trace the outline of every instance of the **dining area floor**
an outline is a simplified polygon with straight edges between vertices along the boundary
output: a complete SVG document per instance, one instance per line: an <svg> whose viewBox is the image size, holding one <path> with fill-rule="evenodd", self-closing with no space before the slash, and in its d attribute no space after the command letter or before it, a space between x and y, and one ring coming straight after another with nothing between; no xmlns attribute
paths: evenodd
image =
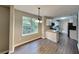
<svg viewBox="0 0 79 59"><path fill-rule="evenodd" d="M73 39L68 38L66 34L60 34L59 41L58 43L55 43L51 41L48 39L38 39L34 41L24 44L20 46L16 47L14 53L11 54L78 54L79 53L78 50L77 45L77 41Z"/></svg>

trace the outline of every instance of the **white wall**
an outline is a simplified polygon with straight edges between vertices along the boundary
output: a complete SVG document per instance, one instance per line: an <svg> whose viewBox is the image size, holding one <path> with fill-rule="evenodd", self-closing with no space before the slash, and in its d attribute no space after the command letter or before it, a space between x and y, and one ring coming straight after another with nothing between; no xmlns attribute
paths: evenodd
<svg viewBox="0 0 79 59"><path fill-rule="evenodd" d="M67 34L68 32L68 20L61 20L60 23L61 21L60 26L60 31L63 33Z"/></svg>
<svg viewBox="0 0 79 59"><path fill-rule="evenodd" d="M79 11L78 14L78 42L77 47L78 45L78 51L79 49Z"/></svg>
<svg viewBox="0 0 79 59"><path fill-rule="evenodd" d="M42 28L41 30L42 26L41 28L42 24L40 22L38 25L38 33L32 34L34 35L22 36L22 17L25 16L37 18L37 16L29 13L18 10L15 9L15 19L14 32L14 45L15 47L28 42L35 40L41 37L42 35Z"/></svg>

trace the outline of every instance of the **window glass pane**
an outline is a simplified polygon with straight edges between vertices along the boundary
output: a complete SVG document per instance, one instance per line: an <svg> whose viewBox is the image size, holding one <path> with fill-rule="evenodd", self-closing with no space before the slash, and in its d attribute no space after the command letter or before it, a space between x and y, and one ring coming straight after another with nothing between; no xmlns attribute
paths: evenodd
<svg viewBox="0 0 79 59"><path fill-rule="evenodd" d="M23 16L22 27L22 33L23 37L25 35L30 35L36 33L38 33L38 23L34 21L37 19L28 17Z"/></svg>
<svg viewBox="0 0 79 59"><path fill-rule="evenodd" d="M38 24L35 20L37 19L33 18L32 19L32 28L33 32L38 32Z"/></svg>
<svg viewBox="0 0 79 59"><path fill-rule="evenodd" d="M30 23L31 19L32 18L27 17L23 17L23 25L22 23L23 27L23 34L30 33L31 31L31 21Z"/></svg>

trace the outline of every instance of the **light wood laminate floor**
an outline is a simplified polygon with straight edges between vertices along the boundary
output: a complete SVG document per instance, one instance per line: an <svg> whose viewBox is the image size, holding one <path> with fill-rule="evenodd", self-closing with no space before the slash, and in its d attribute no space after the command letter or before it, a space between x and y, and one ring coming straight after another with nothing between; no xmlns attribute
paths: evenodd
<svg viewBox="0 0 79 59"><path fill-rule="evenodd" d="M60 38L58 43L55 43L47 39L39 39L37 40L23 45L15 48L15 52L12 54L78 54L77 41L73 39L70 39L66 36L68 35L62 34L60 34Z"/></svg>

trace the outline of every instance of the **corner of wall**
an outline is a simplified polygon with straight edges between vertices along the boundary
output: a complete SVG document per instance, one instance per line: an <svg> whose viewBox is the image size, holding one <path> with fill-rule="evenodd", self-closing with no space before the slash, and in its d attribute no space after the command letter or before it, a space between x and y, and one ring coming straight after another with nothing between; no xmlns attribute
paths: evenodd
<svg viewBox="0 0 79 59"><path fill-rule="evenodd" d="M0 54L4 54L9 52L9 50L7 50L0 53Z"/></svg>

